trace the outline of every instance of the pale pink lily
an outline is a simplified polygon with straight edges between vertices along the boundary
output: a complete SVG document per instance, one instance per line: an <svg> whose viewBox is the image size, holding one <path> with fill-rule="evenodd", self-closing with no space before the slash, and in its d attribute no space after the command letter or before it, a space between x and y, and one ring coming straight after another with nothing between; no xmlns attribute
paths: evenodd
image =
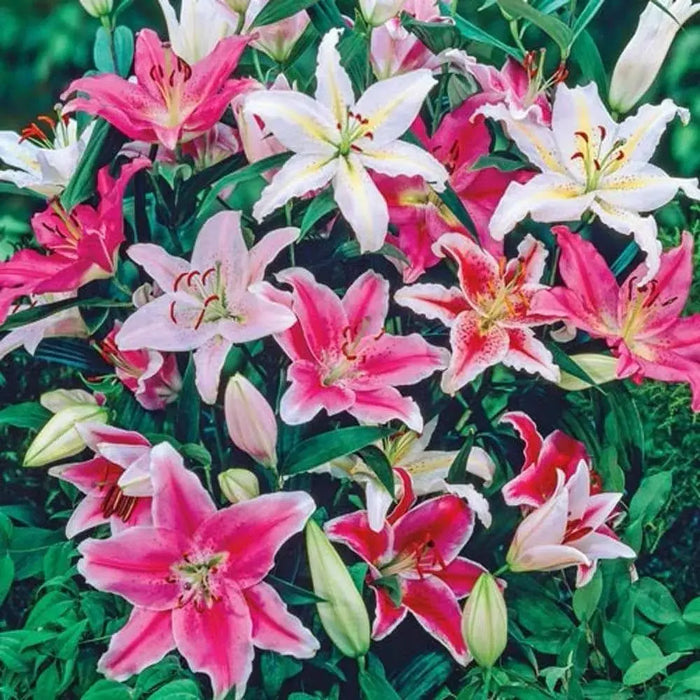
<svg viewBox="0 0 700 700"><path fill-rule="evenodd" d="M237 698L242 698L252 667L255 647L303 658L314 656L319 643L295 616L291 615L277 592L263 580L273 567L276 553L288 538L300 531L315 507L311 498L302 492L268 494L218 510L195 474L185 469L181 457L166 443L153 448L151 477L154 491L152 506L153 526L132 527L106 540L89 539L80 544L78 570L94 588L120 595L135 606L126 625L113 636L107 651L98 662L98 669L114 680L124 680L155 663L172 650L178 649L194 672L206 673L212 681L214 699L221 700L235 685Z"/></svg>
<svg viewBox="0 0 700 700"><path fill-rule="evenodd" d="M693 240L690 233L684 232L679 246L661 254L658 271L650 276L649 264L643 263L631 272L623 283L619 285L604 259L591 243L572 233L565 227L554 227L561 252L559 271L566 286L554 288L535 300L535 311L551 318L563 319L595 337L604 338L618 360L617 377L629 377L638 382L644 377L671 382L690 382L693 396L692 409L700 412L700 314L681 317L692 284L693 262ZM640 280L649 280L640 287Z"/></svg>
<svg viewBox="0 0 700 700"><path fill-rule="evenodd" d="M359 10L365 22L372 27L378 27L401 12L407 0L359 0Z"/></svg>
<svg viewBox="0 0 700 700"><path fill-rule="evenodd" d="M269 4L271 0L250 0L245 16L245 25L244 32L250 34L252 38L252 46L266 54L275 61L281 64L288 60L295 45L310 23L310 19L307 11L301 11L274 23L258 26L252 28L252 23L260 12Z"/></svg>
<svg viewBox="0 0 700 700"><path fill-rule="evenodd" d="M209 130L217 123L231 100L236 94L246 89L250 80L229 78L249 40L241 37L229 37L219 42L216 47L207 57L191 66L167 44L162 43L155 32L145 28L139 34L136 41L134 68L136 79L135 83L113 74L105 74L77 79L65 90L64 98L76 91L88 95L75 97L64 108L66 112L81 111L102 117L131 139L152 143L160 142L168 149L174 149L179 142L188 140Z"/></svg>
<svg viewBox="0 0 700 700"><path fill-rule="evenodd" d="M116 341L116 336L122 326L121 322L115 322L114 327L104 339L97 344L97 349L105 360L114 367L117 377L134 395L139 404L148 410L160 410L177 399L182 385L182 381L175 354L163 354L157 351L143 348L129 351L121 350Z"/></svg>
<svg viewBox="0 0 700 700"><path fill-rule="evenodd" d="M287 375L292 384L281 399L280 410L282 420L289 424L301 424L309 421L323 408L330 416L345 411L360 421L370 423L383 423L397 418L418 433L423 430L423 420L418 406L414 400L403 396L395 387L415 384L447 365L448 351L428 344L420 335L396 336L385 333L383 326L388 311L389 285L385 279L372 271L367 271L354 282L341 300L328 287L318 283L309 271L299 268L293 268L277 274L278 281L291 285L293 289L291 307L299 322L286 332L276 336L277 341L292 362Z"/></svg>
<svg viewBox="0 0 700 700"><path fill-rule="evenodd" d="M500 363L515 369L539 374L552 381L558 380L559 372L549 351L534 335L531 327L547 323L546 318L532 313L530 307L533 296L547 287L539 283L547 255L545 247L528 234L518 248L518 257L507 261L504 257L497 260L463 234L449 233L441 237L432 249L437 256L450 258L457 263L460 287L447 288L437 284L416 284L399 289L394 296L397 303L431 319L437 319L450 328L451 361L442 378L442 390L449 394L455 393L487 368Z"/></svg>
<svg viewBox="0 0 700 700"><path fill-rule="evenodd" d="M368 574L376 599L376 609L371 636L379 641L391 633L410 612L427 632L445 647L460 664L466 665L470 657L461 632L461 612L458 600L468 595L479 577L485 570L481 565L458 555L471 536L474 526L474 514L466 503L452 494L431 499L407 511L400 504L378 532L370 528L367 511L358 511L327 522L324 529L331 540L343 543L370 565ZM391 589L399 591L400 599L392 598Z"/></svg>
<svg viewBox="0 0 700 700"><path fill-rule="evenodd" d="M369 526L376 532L381 530L395 498L402 498L405 478L409 480L408 489L418 496L439 493L451 493L464 498L486 528L491 525L491 516L488 502L472 484L453 484L446 481L451 466L458 453L457 451L440 451L427 449L437 424L437 417L426 424L422 434L411 431L405 431L377 443L394 470L395 484L394 494L389 493L372 469L357 455L348 456L336 459L313 470L317 473L327 473L337 478L347 478L358 483L364 488ZM482 479L487 486L491 483L495 469L493 461L483 449L475 445L468 455L466 471Z"/></svg>
<svg viewBox="0 0 700 700"><path fill-rule="evenodd" d="M32 217L32 225L37 242L47 251L48 255L33 249L20 250L8 261L0 264L0 322L5 319L12 303L21 296L49 293L72 292L90 281L112 277L116 266L118 250L124 239L123 195L133 174L151 165L147 158L138 158L122 167L118 178L114 181L106 166L99 171L97 181L98 204L96 208L86 204L80 204L70 212L65 211L58 200L52 200L46 209Z"/></svg>
<svg viewBox="0 0 700 700"><path fill-rule="evenodd" d="M590 464L590 459L584 445L560 430L556 430L542 438L533 420L524 412L510 412L503 415L501 420L511 424L516 430L524 443L523 462L520 473L501 488L505 502L511 506L521 506L535 508L541 506L554 495L561 473L566 484L573 476L581 463ZM598 477L591 471L590 475L593 480L592 487L593 493L601 491Z"/></svg>
<svg viewBox="0 0 700 700"><path fill-rule="evenodd" d="M78 136L77 120L60 117L56 120L47 116L41 116L20 134L9 131L0 131L0 160L10 167L0 170L0 181L12 182L19 188L27 188L47 197L56 196L66 187L73 174L92 134L93 124L88 125Z"/></svg>
<svg viewBox="0 0 700 700"><path fill-rule="evenodd" d="M254 92L246 101L246 109L259 116L282 144L295 153L264 190L252 213L260 221L289 200L332 183L336 204L354 231L363 252L378 250L384 242L388 224L387 205L366 169L389 175L421 175L437 189L444 189L447 172L437 160L419 147L399 140L414 120L428 92L435 83L429 70L416 71L373 84L356 102L349 77L341 65L336 45L341 31L333 28L321 41L318 55L316 99L295 91Z"/></svg>
<svg viewBox="0 0 700 700"><path fill-rule="evenodd" d="M474 170L473 167L480 157L488 155L491 147L491 137L482 117L474 117L474 113L483 103L479 95L469 98L459 107L444 118L433 135L429 136L426 127L420 118L413 123L412 130L427 150L445 165L449 173L449 184L458 196L472 219L481 245L493 255L502 255L504 245L490 236L488 226L491 217L510 182L526 182L533 174L527 171L503 172L491 167ZM420 177L395 177L375 176L376 181L389 206L390 221L398 228L398 236L388 238L407 256L408 264L399 261L405 283L412 283L428 268L438 263L440 259L432 250L433 244L447 231L469 233L429 184Z"/></svg>
<svg viewBox="0 0 700 700"><path fill-rule="evenodd" d="M636 558L636 552L620 541L607 523L613 514L622 493L590 493L589 469L582 460L573 476L564 484L565 478L563 472L557 471L558 479L554 494L549 500L525 517L517 529L506 557L510 569L515 572L534 571L551 571L577 566L576 587L586 586L594 574L599 559Z"/></svg>
<svg viewBox="0 0 700 700"><path fill-rule="evenodd" d="M206 222L197 237L190 262L171 255L156 244L135 244L128 249L129 256L149 273L164 293L138 309L127 319L115 339L122 350L149 349L172 352L195 350L196 386L206 403L215 403L220 375L226 356L234 343L244 343L287 330L295 321L294 314L283 304L268 300L266 292L270 286L263 281L265 269L281 251L299 237L297 228L284 228L268 233L249 251L246 247L240 227L240 212L219 212Z"/></svg>
<svg viewBox="0 0 700 700"><path fill-rule="evenodd" d="M69 538L103 523L109 523L113 534L129 527L151 524L151 503L153 492L150 477L151 446L148 440L138 433L95 423L79 423L76 428L86 445L94 454L93 458L83 462L61 465L49 469L49 474L72 484L80 490L85 496L75 509L66 526L66 536Z"/></svg>
<svg viewBox="0 0 700 700"><path fill-rule="evenodd" d="M77 308L71 308L50 315L36 321L27 324L9 332L0 340L0 360L19 347L23 347L30 355L34 355L39 344L45 338L57 337L88 338L88 330ZM63 293L61 294L44 294L34 298L30 298L29 303L16 305L10 317L15 313L76 297L76 293Z"/></svg>
<svg viewBox="0 0 700 700"><path fill-rule="evenodd" d="M640 212L652 211L672 200L680 188L692 199L700 199L697 179L673 178L649 162L668 123L678 114L686 122L690 114L667 99L657 106L645 105L637 113L620 124L615 123L600 99L596 85L592 84L571 89L561 83L555 94L551 128L513 118L505 105L487 105L480 110L481 114L499 120L520 149L541 172L524 185L511 183L489 222L491 235L500 240L528 215L536 221L559 222L579 220L587 210L597 215L604 224L626 235L631 235L647 257L648 273L640 284L652 278L658 269L661 245L657 239L657 224L652 216L641 216Z"/></svg>

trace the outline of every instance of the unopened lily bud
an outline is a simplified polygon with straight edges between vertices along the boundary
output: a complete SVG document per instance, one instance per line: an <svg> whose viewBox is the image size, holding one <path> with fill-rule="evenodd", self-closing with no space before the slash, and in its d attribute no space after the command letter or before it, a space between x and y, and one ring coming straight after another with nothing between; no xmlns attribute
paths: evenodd
<svg viewBox="0 0 700 700"><path fill-rule="evenodd" d="M75 426L84 422L107 423L108 414L105 408L92 401L92 403L73 404L60 409L55 414L41 430L30 445L24 458L23 467L40 467L75 455L82 451L86 445L82 436Z"/></svg>
<svg viewBox="0 0 700 700"><path fill-rule="evenodd" d="M325 599L317 604L317 610L323 627L331 640L344 655L355 658L366 655L370 642L370 627L369 618L363 600L342 560L322 530L313 520L309 520L305 528L305 539L314 592L318 597Z"/></svg>
<svg viewBox="0 0 700 700"><path fill-rule="evenodd" d="M479 666L486 667L492 667L504 651L507 641L507 612L503 595L495 578L490 573L484 573L478 579L468 599L463 611L462 620L462 632L469 651Z"/></svg>
<svg viewBox="0 0 700 700"><path fill-rule="evenodd" d="M359 4L361 13L363 18L367 24L373 27L379 27L396 15L402 10L405 0L360 0Z"/></svg>
<svg viewBox="0 0 700 700"><path fill-rule="evenodd" d="M274 413L268 402L249 380L239 373L230 379L226 389L224 401L225 417L230 437L234 444L261 464L274 469L277 464L276 446L277 440L277 425Z"/></svg>
<svg viewBox="0 0 700 700"><path fill-rule="evenodd" d="M248 500L257 497L260 493L260 489L258 479L252 471L246 469L236 468L231 468L219 474L218 479L219 485L224 496L233 504Z"/></svg>
<svg viewBox="0 0 700 700"><path fill-rule="evenodd" d="M568 391L577 391L590 388L593 384L598 385L614 380L617 375L616 367L617 369L618 360L612 356L592 353L586 353L572 356L569 358L574 362L593 380L592 384L562 370L561 375L557 385L561 388Z"/></svg>
<svg viewBox="0 0 700 700"><path fill-rule="evenodd" d="M79 0L85 11L93 17L100 18L109 15L113 9L113 0Z"/></svg>
<svg viewBox="0 0 700 700"><path fill-rule="evenodd" d="M621 114L626 113L637 104L651 86L657 76L676 34L683 24L700 11L700 4L693 4L692 0L655 0L649 2L641 14L636 31L620 56L614 69L609 90L609 103L612 109Z"/></svg>

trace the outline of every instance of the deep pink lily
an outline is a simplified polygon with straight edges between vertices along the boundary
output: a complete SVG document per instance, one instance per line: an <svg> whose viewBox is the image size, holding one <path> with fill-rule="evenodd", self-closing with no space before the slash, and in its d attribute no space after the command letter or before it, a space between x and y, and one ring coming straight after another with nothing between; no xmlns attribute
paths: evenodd
<svg viewBox="0 0 700 700"><path fill-rule="evenodd" d="M501 363L516 369L539 374L555 382L560 373L549 351L534 335L532 327L546 323L546 319L533 313L530 307L533 296L546 287L538 282L543 273L547 252L543 245L528 234L518 248L518 257L507 261L504 257L498 260L467 237L457 233L447 233L432 247L436 255L450 258L458 264L459 287L446 288L438 284L416 284L399 289L395 295L396 302L428 318L439 320L450 328L451 361L442 378L442 390L452 395L490 366Z"/></svg>
<svg viewBox="0 0 700 700"><path fill-rule="evenodd" d="M426 149L444 164L450 174L449 183L462 202L474 223L482 247L494 255L502 255L503 243L492 238L488 231L488 225L492 214L510 182L525 182L533 176L531 172L520 170L504 172L492 167L472 170L479 157L488 155L491 145L491 137L482 116L473 117L475 111L484 103L479 94L468 99L458 108L444 118L431 138L422 120L418 117L411 130L420 140ZM428 268L438 263L439 258L432 250L433 244L447 231L470 234L435 192L421 177L398 176L392 179L378 174L375 178L389 206L390 220L398 229L398 236L388 238L408 257L409 265L401 264L405 283L412 283Z"/></svg>
<svg viewBox="0 0 700 700"><path fill-rule="evenodd" d="M700 412L700 314L681 317L691 287L693 266L693 240L690 233L684 232L679 246L662 254L658 273L643 286L637 285L648 276L648 266L644 262L634 270L622 284L618 284L608 265L592 244L564 227L553 227L561 252L559 271L566 286L554 288L535 300L536 312L555 318L564 319L595 337L604 338L618 360L617 377L629 377L638 382L644 377L670 382L689 382L693 393L692 409Z"/></svg>
<svg viewBox="0 0 700 700"><path fill-rule="evenodd" d="M151 524L151 497L153 493L150 478L150 462L151 446L148 440L138 433L95 423L82 423L75 426L89 449L96 455L88 461L57 466L50 469L48 474L75 485L85 496L71 516L66 526L66 537L71 538L80 533L108 521L114 534L128 527Z"/></svg>
<svg viewBox="0 0 700 700"><path fill-rule="evenodd" d="M62 99L77 91L88 95L76 97L66 104L64 113L80 111L102 117L131 139L152 143L161 142L167 149L174 149L178 142L186 141L211 129L219 120L232 98L247 87L249 81L245 79L229 79L250 39L235 36L223 39L209 55L191 66L174 52L168 43L162 43L154 31L145 28L137 35L134 65L136 83L112 74L103 74L74 80L63 94Z"/></svg>
<svg viewBox="0 0 700 700"><path fill-rule="evenodd" d="M138 158L123 166L116 181L111 177L107 166L99 171L97 181L99 201L97 208L87 204L78 205L70 213L66 212L57 200L52 200L47 209L32 218L32 225L37 241L47 251L48 255L33 249L20 250L7 262L0 264L0 322L4 320L13 302L21 296L60 292L73 292L83 285L96 279L112 277L119 247L124 240L122 203L125 190L132 176L138 171L149 166L151 162L145 158Z"/></svg>
<svg viewBox="0 0 700 700"><path fill-rule="evenodd" d="M247 249L240 227L240 212L220 212L204 224L196 240L190 262L171 255L156 244L137 244L130 247L127 254L150 274L164 294L140 307L127 319L115 339L121 350L139 350L145 348L172 352L195 350L196 385L206 403L214 403L217 396L220 374L227 354L234 343L244 343L286 330L296 322L294 315L285 304L269 301L267 293L269 285L262 281L267 267L283 249L298 238L298 228L282 228L266 234L251 250Z"/></svg>
<svg viewBox="0 0 700 700"><path fill-rule="evenodd" d="M386 333L383 328L389 305L389 284L383 277L371 271L364 272L350 287L341 301L329 287L318 283L309 271L294 267L277 275L277 279L293 287L291 307L299 322L289 330L275 337L292 362L287 375L292 384L282 398L280 409L282 418L288 425L309 422L323 407L330 416L346 411L359 420L374 423L382 423L397 418L417 433L422 431L423 421L419 408L413 399L402 396L395 386L412 385L430 376L433 372L447 365L448 351L428 344L420 335L396 336Z"/></svg>
<svg viewBox="0 0 700 700"><path fill-rule="evenodd" d="M154 350L142 349L127 351L120 349L116 341L116 336L121 327L121 322L115 322L113 329L98 345L97 349L105 360L114 367L117 377L134 395L139 404L148 410L160 410L177 399L182 385L182 381L175 354L164 354Z"/></svg>
<svg viewBox="0 0 700 700"><path fill-rule="evenodd" d="M633 558L637 555L630 547L621 542L608 523L616 517L615 509L622 493L591 493L589 468L582 460L566 485L564 473L560 470L556 471L557 480L553 495L540 506L526 516L517 529L506 557L511 570L518 572L559 570L575 565L577 569L576 585L580 587L589 582L595 572L599 559Z"/></svg>
<svg viewBox="0 0 700 700"><path fill-rule="evenodd" d="M429 634L446 647L459 663L466 665L470 657L461 632L461 612L458 600L469 594L480 575L485 571L481 565L458 555L471 536L474 526L474 513L464 501L451 494L428 500L406 512L400 503L378 532L371 529L367 511L359 511L333 519L324 526L329 539L345 544L370 565L368 579L376 598L376 611L371 636L378 640L388 636L410 612ZM400 603L390 592L398 588Z"/></svg>
<svg viewBox="0 0 700 700"><path fill-rule="evenodd" d="M574 475L582 461L590 465L590 459L584 445L560 430L555 430L543 439L534 422L528 415L522 412L510 412L503 415L501 420L511 424L516 430L524 443L524 460L519 474L502 487L502 492L505 502L511 506L524 506L536 508L542 505L554 495L557 485L559 472L564 475L564 483L568 482ZM595 493L600 492L600 483L596 473L591 471L592 486L591 490Z"/></svg>
<svg viewBox="0 0 700 700"><path fill-rule="evenodd" d="M319 643L295 616L291 615L277 592L262 579L271 571L277 551L292 535L300 531L316 506L310 496L301 492L268 494L218 510L195 474L186 469L181 458L167 442L153 448L151 477L154 489L152 508L153 526L132 527L106 540L88 539L78 547L82 556L77 569L94 588L120 595L135 606L126 625L112 637L108 650L99 660L98 669L115 680L124 680L159 660L177 647L193 671L209 675L215 700L221 700L235 685L237 698L243 696L254 658L254 647L303 658L314 656Z"/></svg>

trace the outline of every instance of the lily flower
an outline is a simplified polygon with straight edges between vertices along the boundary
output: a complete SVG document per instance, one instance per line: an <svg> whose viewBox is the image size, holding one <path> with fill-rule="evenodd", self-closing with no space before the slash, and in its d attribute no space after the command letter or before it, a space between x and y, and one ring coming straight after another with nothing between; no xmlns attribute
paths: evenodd
<svg viewBox="0 0 700 700"><path fill-rule="evenodd" d="M269 285L262 281L266 268L280 252L298 237L298 228L284 228L268 233L249 252L240 229L240 212L219 212L206 222L197 237L190 262L171 255L156 244L134 244L128 250L129 257L146 270L163 291L162 295L140 307L124 323L115 339L121 350L139 350L145 348L173 352L195 350L196 385L204 401L214 403L217 395L220 375L226 356L234 343L244 343L286 330L295 323L295 316L285 305L268 300L264 294Z"/></svg>
<svg viewBox="0 0 700 700"><path fill-rule="evenodd" d="M88 337L88 330L78 309L74 307L50 315L10 331L0 341L0 360L13 351L20 347L24 347L27 352L33 356L42 340L46 338L61 337L84 338ZM30 298L29 303L16 305L10 316L18 312L75 297L75 293L64 293L62 294L45 294Z"/></svg>
<svg viewBox="0 0 700 700"><path fill-rule="evenodd" d="M134 395L139 404L147 410L160 410L177 399L182 386L182 380L175 355L171 354L164 355L160 352L144 348L135 350L124 351L117 345L116 336L122 326L121 322L115 322L114 327L106 337L97 344L98 351L107 362L114 366L117 377Z"/></svg>
<svg viewBox="0 0 700 700"><path fill-rule="evenodd" d="M47 209L33 216L31 223L37 240L49 254L47 255L33 249L20 250L6 262L0 264L0 321L4 321L13 302L21 296L49 293L73 292L90 281L112 277L115 270L119 246L124 241L122 203L125 190L133 174L151 165L147 158L138 158L122 167L119 177L115 180L110 176L107 166L99 171L97 179L98 205L80 204L68 214L57 200L52 200Z"/></svg>
<svg viewBox="0 0 700 700"><path fill-rule="evenodd" d="M359 9L362 16L366 23L372 27L379 27L387 21L401 12L406 0L359 0Z"/></svg>
<svg viewBox="0 0 700 700"><path fill-rule="evenodd" d="M433 135L429 136L423 121L419 117L413 124L412 131L428 151L445 164L449 174L449 184L460 199L474 223L481 245L493 255L502 255L504 245L490 236L488 226L491 217L510 182L526 182L534 174L523 170L504 172L494 168L472 169L478 159L488 154L491 146L491 137L482 117L473 118L475 112L483 103L478 95L469 98L459 107L444 118ZM421 177L394 177L376 176L375 180L388 203L390 220L398 230L398 236L388 238L407 256L408 264L399 261L405 283L412 283L428 268L437 264L440 258L432 252L433 244L447 231L470 234L428 183Z"/></svg>
<svg viewBox="0 0 700 700"><path fill-rule="evenodd" d="M330 416L345 411L360 421L380 424L397 418L418 433L423 430L423 420L416 401L401 395L395 387L415 384L447 365L448 351L428 344L419 334L396 336L385 333L383 326L388 311L389 285L385 279L372 271L367 271L354 282L341 300L327 287L318 283L310 272L301 268L292 268L277 274L277 279L293 287L291 307L299 322L285 333L277 334L276 340L292 362L287 375L292 384L281 399L280 412L283 421L292 425L308 422L323 408Z"/></svg>
<svg viewBox="0 0 700 700"><path fill-rule="evenodd" d="M563 474L565 485L573 476L582 462L590 464L590 458L584 445L560 430L555 430L543 439L534 422L526 413L513 411L502 415L501 422L511 423L524 443L524 459L520 473L501 488L506 505L538 508L554 495L558 481L558 473ZM599 480L595 473L591 472L594 492L600 491Z"/></svg>
<svg viewBox="0 0 700 700"><path fill-rule="evenodd" d="M487 368L500 363L515 369L539 374L551 381L558 380L559 372L549 351L534 335L532 327L546 323L547 319L532 312L530 307L535 294L548 287L539 283L547 255L545 247L528 234L518 248L518 257L507 261L504 257L497 260L466 236L456 233L448 233L441 237L432 249L437 256L450 258L458 264L459 287L446 288L438 284L416 284L399 289L395 295L396 302L430 319L437 319L450 328L452 355L449 367L443 374L441 386L445 393L454 394Z"/></svg>
<svg viewBox="0 0 700 700"><path fill-rule="evenodd" d="M479 112L500 121L509 135L520 149L541 172L525 184L511 183L490 220L491 236L501 239L528 215L534 220L548 223L579 220L587 210L597 215L604 224L626 235L631 235L647 257L648 273L640 284L652 278L658 269L661 246L657 239L657 224L652 216L641 216L639 212L649 212L669 202L680 189L693 199L700 199L697 179L673 178L649 162L668 123L678 114L686 122L689 114L667 99L657 106L645 105L637 113L620 124L615 123L601 101L595 83L571 89L561 83L557 89L554 101L551 128L515 119L504 105L486 105Z"/></svg>
<svg viewBox="0 0 700 700"><path fill-rule="evenodd" d="M104 523L109 523L114 534L128 527L151 524L151 504L153 492L150 476L150 464L151 446L148 440L138 433L91 422L76 424L76 429L89 449L94 453L94 457L87 461L56 466L49 469L49 474L76 486L85 496L75 509L66 526L66 537L72 538L80 533Z"/></svg>
<svg viewBox="0 0 700 700"><path fill-rule="evenodd" d="M422 435L412 431L403 432L380 441L377 445L385 455L394 471L395 481L395 493L390 494L373 471L359 456L355 455L335 459L310 471L318 473L328 473L333 477L350 479L364 487L369 526L377 533L381 530L395 497L400 497L403 492L403 482L407 477L410 481L410 489L417 496L439 493L451 493L465 499L485 527L490 527L491 519L488 501L470 484L451 484L446 481L449 470L459 452L426 450L438 422L436 418L425 425ZM483 479L487 486L491 483L495 469L493 461L483 449L475 445L470 451L466 467L467 472Z"/></svg>
<svg viewBox="0 0 700 700"><path fill-rule="evenodd" d="M511 570L516 572L533 571L552 571L577 566L577 588L586 585L594 575L599 559L636 558L636 552L620 541L607 523L613 514L622 493L598 493L591 496L589 474L587 464L583 460L565 486L563 472L557 471L557 483L553 496L542 505L525 517L518 527L506 557Z"/></svg>
<svg viewBox="0 0 700 700"><path fill-rule="evenodd" d="M256 27L250 28L255 18L271 0L251 0L245 15L245 25L244 32L251 35L253 47L263 52L278 63L282 64L288 60L295 45L310 23L309 14L303 10L276 22Z"/></svg>
<svg viewBox="0 0 700 700"><path fill-rule="evenodd" d="M690 382L693 396L692 409L700 412L700 314L681 317L691 288L693 267L693 240L690 233L684 232L679 246L662 254L658 271L650 276L648 261L640 265L619 285L604 259L591 243L570 232L566 227L554 227L561 250L559 270L566 287L554 287L535 301L536 312L551 318L565 319L596 338L604 338L618 360L616 370L618 378L631 378L639 383L643 377L670 382ZM649 280L640 287L640 280Z"/></svg>
<svg viewBox="0 0 700 700"><path fill-rule="evenodd" d="M260 221L292 198L323 187L332 182L336 204L356 234L363 252L378 250L384 242L389 220L387 205L366 169L389 175L420 175L439 190L444 189L447 172L437 160L419 147L400 141L399 137L409 128L435 81L429 70L416 71L373 84L356 102L348 74L342 67L336 46L341 31L333 28L322 40L318 54L316 99L295 91L257 91L246 99L246 109L259 116L282 144L294 153L263 191L253 210L254 216Z"/></svg>
<svg viewBox="0 0 700 700"><path fill-rule="evenodd" d="M400 503L378 533L370 527L367 511L357 511L326 522L324 529L330 540L344 544L369 564L368 577L376 598L375 618L372 628L372 638L379 641L389 635L410 611L424 629L446 648L459 664L466 665L470 658L461 630L461 612L458 600L468 595L485 569L477 563L458 555L471 536L474 526L474 514L466 503L454 495L444 495L427 501L405 512Z"/></svg>
<svg viewBox="0 0 700 700"><path fill-rule="evenodd" d="M655 0L649 2L641 14L634 34L620 56L614 68L610 84L609 101L611 108L623 114L629 111L644 95L653 83L677 33L687 21L700 12L700 4L689 0Z"/></svg>
<svg viewBox="0 0 700 700"><path fill-rule="evenodd" d="M181 458L167 442L151 450L151 480L153 485L152 526L131 527L106 540L88 539L80 544L78 569L88 583L99 590L117 594L135 606L127 623L112 638L108 649L98 662L98 669L111 678L122 681L153 664L175 648L184 656L193 672L203 672L211 678L214 700L222 700L235 685L237 697L242 697L252 668L255 647L307 659L315 654L319 643L295 616L291 615L277 592L262 579L271 571L277 552L287 539L301 530L315 507L311 497L301 492L268 494L218 510L195 474L186 469Z"/></svg>
<svg viewBox="0 0 700 700"><path fill-rule="evenodd" d="M166 22L170 43L175 54L191 65L205 58L212 53L220 41L235 34L236 26L226 8L215 0L183 0L180 8L179 19L170 0L158 0L162 12Z"/></svg>
<svg viewBox="0 0 700 700"><path fill-rule="evenodd" d="M0 160L5 162L11 169L0 169L0 181L12 182L19 188L28 188L47 197L57 196L66 187L74 172L91 136L94 124L88 125L79 136L76 120L60 116L58 120L42 115L20 134L9 131L0 131Z"/></svg>
<svg viewBox="0 0 700 700"><path fill-rule="evenodd" d="M168 45L161 42L155 32L146 28L137 35L134 68L136 79L135 83L112 74L83 77L72 82L64 93L63 98L75 92L88 94L73 98L64 108L65 112L81 111L102 117L131 139L151 143L159 142L172 151L179 142L188 140L209 130L218 122L231 99L249 85L248 79L228 79L249 40L241 37L230 37L222 40L207 57L191 65Z"/></svg>

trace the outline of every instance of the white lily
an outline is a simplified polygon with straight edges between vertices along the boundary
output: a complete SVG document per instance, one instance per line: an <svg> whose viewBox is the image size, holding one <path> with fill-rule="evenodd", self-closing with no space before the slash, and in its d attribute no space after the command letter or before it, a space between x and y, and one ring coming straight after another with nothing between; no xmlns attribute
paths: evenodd
<svg viewBox="0 0 700 700"><path fill-rule="evenodd" d="M295 91L279 91L255 92L246 99L245 109L263 119L276 138L294 154L263 191L252 212L259 221L292 198L323 187L331 181L337 206L355 232L363 252L378 250L382 246L388 227L388 206L368 173L366 168L388 175L420 175L440 191L449 174L437 160L421 148L399 140L411 125L435 80L429 70L419 70L375 83L356 101L348 74L342 67L336 46L341 31L333 28L322 40L318 55L316 99Z"/></svg>
<svg viewBox="0 0 700 700"><path fill-rule="evenodd" d="M378 27L397 15L401 11L406 0L359 0L359 7L361 15L367 24L373 27Z"/></svg>
<svg viewBox="0 0 700 700"><path fill-rule="evenodd" d="M615 66L610 84L609 101L612 108L620 113L626 113L638 102L652 85L660 69L676 35L684 23L700 11L700 3L695 3L691 0L655 0L649 2L640 16L636 31L620 56Z"/></svg>
<svg viewBox="0 0 700 700"><path fill-rule="evenodd" d="M470 484L451 484L446 481L449 470L457 455L458 451L434 451L426 449L431 439L437 423L437 418L427 423L422 434L409 431L397 437L380 441L377 445L384 453L393 468L400 468L409 475L414 493L418 496L442 492L452 493L466 500L486 527L490 527L491 519L488 501ZM327 473L336 478L348 478L364 487L370 529L380 531L394 500L370 467L358 455L335 459L311 471L318 473ZM495 468L493 461L485 451L478 447L472 447L467 460L467 471L483 480L487 486L491 483ZM401 488L402 480L395 474L395 489Z"/></svg>
<svg viewBox="0 0 700 700"><path fill-rule="evenodd" d="M236 24L227 8L214 0L182 0L179 19L169 0L158 0L166 22L169 38L175 53L190 64L198 62L210 54L221 40L236 33Z"/></svg>
<svg viewBox="0 0 700 700"><path fill-rule="evenodd" d="M47 117L39 117L46 126L42 127L35 124L28 128L22 136L12 131L0 131L0 160L5 162L12 169L0 170L0 181L10 181L18 187L31 189L49 198L59 194L68 183L76 169L79 161L92 133L93 124L89 125L78 138L77 122L73 119L55 121Z"/></svg>
<svg viewBox="0 0 700 700"><path fill-rule="evenodd" d="M667 99L657 106L645 105L619 125L614 121L602 103L595 83L570 89L562 84L556 91L553 107L551 128L528 121L516 120L504 105L486 105L476 112L500 121L508 134L530 161L542 171L525 184L510 183L491 219L489 229L492 236L500 240L528 215L536 221L550 223L577 220L587 211L597 215L604 224L624 234L633 236L638 245L646 254L647 274L640 284L654 277L659 267L661 245L657 239L657 224L652 216L641 216L639 212L650 212L669 202L681 188L692 199L700 199L697 179L674 178L649 162L668 123L678 116L686 123L690 114Z"/></svg>

